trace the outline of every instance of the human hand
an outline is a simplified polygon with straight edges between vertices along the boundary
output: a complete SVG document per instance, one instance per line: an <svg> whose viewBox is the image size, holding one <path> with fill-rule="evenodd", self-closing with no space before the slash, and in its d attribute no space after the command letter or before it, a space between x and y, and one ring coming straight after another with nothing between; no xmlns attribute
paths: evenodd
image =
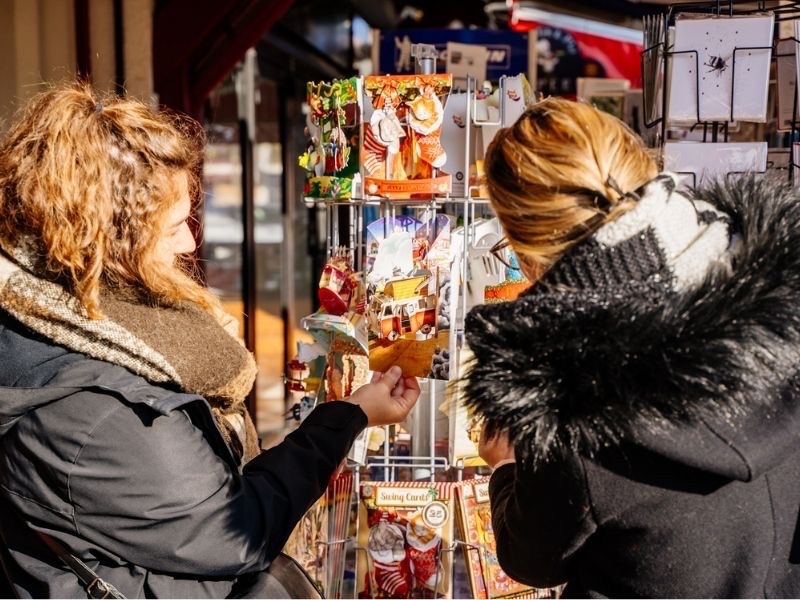
<svg viewBox="0 0 800 600"><path fill-rule="evenodd" d="M482 429L478 449L479 455L488 465L494 469L502 465L516 460L514 447L509 440L507 432L503 431L495 432L491 437L487 433L485 424Z"/></svg>
<svg viewBox="0 0 800 600"><path fill-rule="evenodd" d="M375 372L371 382L361 387L345 400L360 406L368 418L368 426L389 425L403 421L415 404L420 394L420 388L416 377L403 377L401 369L394 365L384 373Z"/></svg>

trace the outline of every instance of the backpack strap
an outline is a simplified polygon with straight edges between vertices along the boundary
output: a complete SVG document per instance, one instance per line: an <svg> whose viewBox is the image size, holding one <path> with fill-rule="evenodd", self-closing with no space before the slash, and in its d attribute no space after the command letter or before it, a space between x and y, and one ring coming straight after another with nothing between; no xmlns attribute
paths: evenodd
<svg viewBox="0 0 800 600"><path fill-rule="evenodd" d="M35 531L42 540L74 573L86 588L87 593L90 598L101 599L111 598L120 599L125 599L125 596L118 591L113 585L103 579L94 571L78 558L69 553L66 548L51 536L40 531Z"/></svg>

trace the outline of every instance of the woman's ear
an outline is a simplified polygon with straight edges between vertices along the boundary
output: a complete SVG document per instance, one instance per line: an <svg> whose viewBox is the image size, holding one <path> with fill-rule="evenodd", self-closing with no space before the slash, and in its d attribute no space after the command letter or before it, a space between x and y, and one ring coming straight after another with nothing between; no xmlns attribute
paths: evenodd
<svg viewBox="0 0 800 600"><path fill-rule="evenodd" d="M522 272L532 284L536 283L543 275L547 269L542 264L525 256L517 255L517 258Z"/></svg>

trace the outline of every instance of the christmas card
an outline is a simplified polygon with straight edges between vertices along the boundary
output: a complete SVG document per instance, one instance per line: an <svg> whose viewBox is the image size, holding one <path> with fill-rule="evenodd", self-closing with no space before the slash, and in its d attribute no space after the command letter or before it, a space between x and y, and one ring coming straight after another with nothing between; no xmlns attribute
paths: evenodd
<svg viewBox="0 0 800 600"><path fill-rule="evenodd" d="M439 482L367 482L360 485L359 546L365 550L358 553L356 573L356 587L359 598L452 598L452 571L453 507L452 484Z"/></svg>

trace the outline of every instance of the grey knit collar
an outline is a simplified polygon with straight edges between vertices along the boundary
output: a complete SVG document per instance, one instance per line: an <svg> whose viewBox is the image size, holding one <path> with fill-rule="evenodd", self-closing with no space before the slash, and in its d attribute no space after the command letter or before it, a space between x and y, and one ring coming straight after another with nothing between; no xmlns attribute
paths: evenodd
<svg viewBox="0 0 800 600"><path fill-rule="evenodd" d="M676 190L678 180L675 174L663 173L639 189L640 200L634 208L616 220L603 226L588 239L574 248L559 260L530 291L530 296L552 293L587 292L596 295L620 298L638 290L644 293L658 295L669 292L681 292L698 286L715 266L729 266L730 218L707 203L691 199Z"/></svg>

